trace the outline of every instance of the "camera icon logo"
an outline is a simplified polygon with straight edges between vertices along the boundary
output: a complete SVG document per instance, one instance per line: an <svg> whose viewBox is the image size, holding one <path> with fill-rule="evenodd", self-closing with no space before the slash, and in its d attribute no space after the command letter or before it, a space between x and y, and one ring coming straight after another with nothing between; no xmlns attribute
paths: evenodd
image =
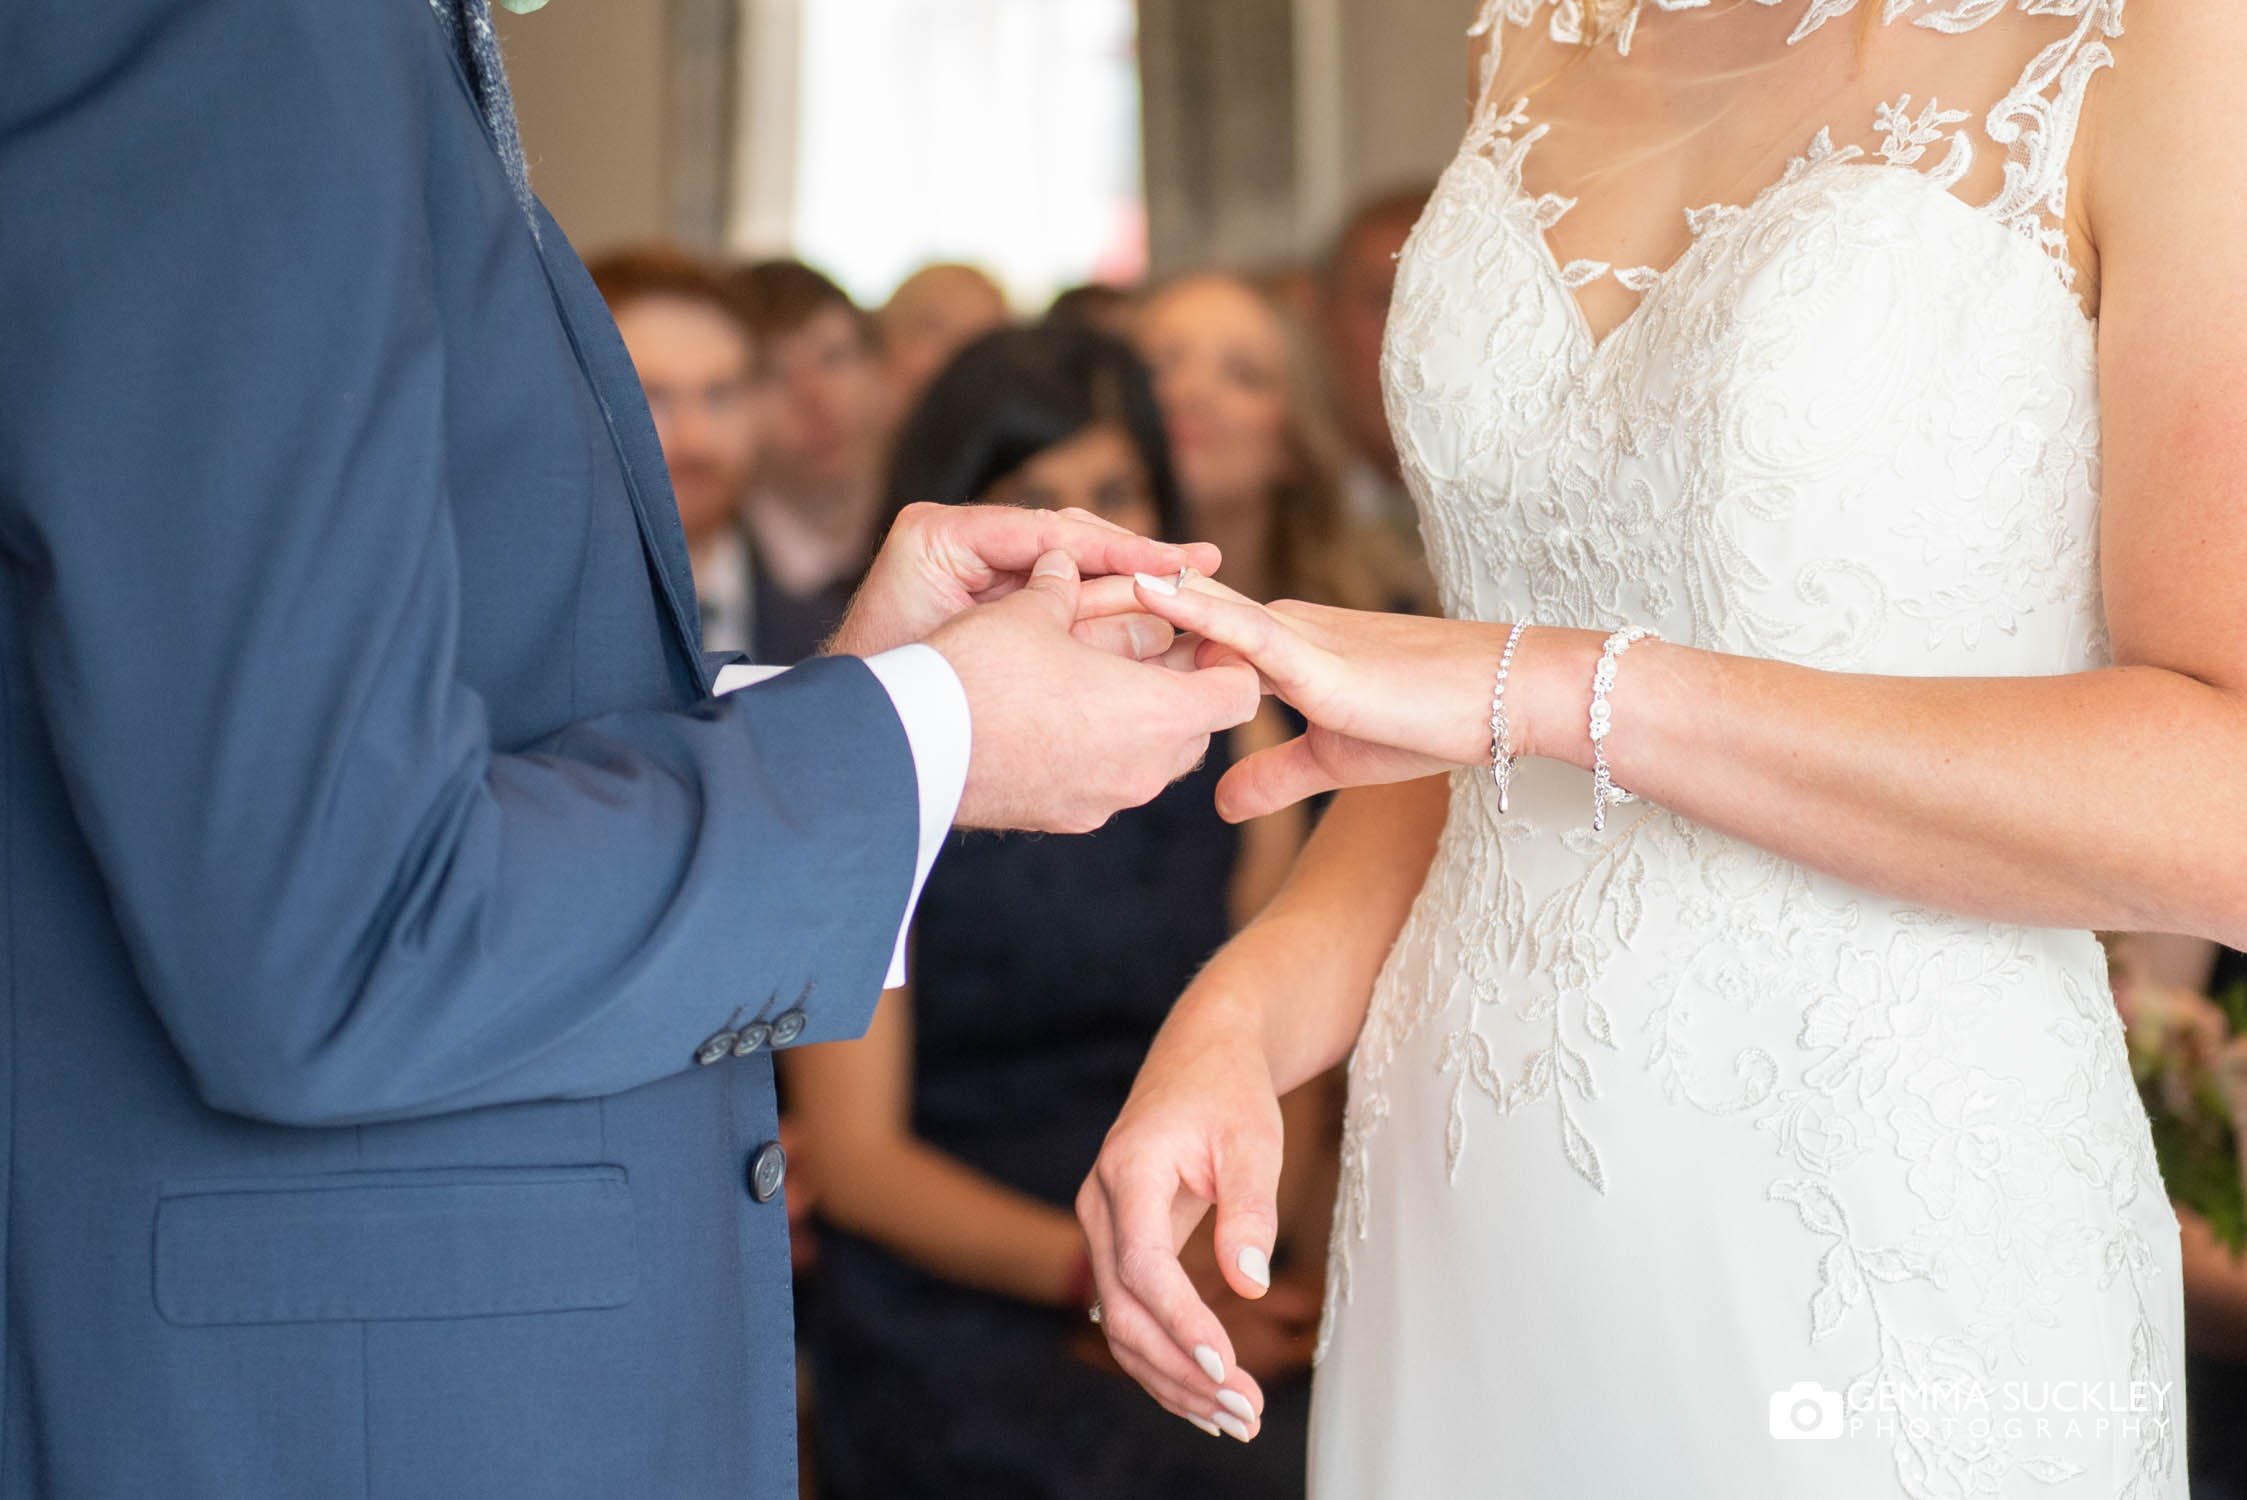
<svg viewBox="0 0 2247 1500"><path fill-rule="evenodd" d="M1802 1381L1772 1393L1769 1399L1769 1432L1774 1439L1830 1439L1840 1437L1842 1430L1842 1396L1814 1381Z"/></svg>

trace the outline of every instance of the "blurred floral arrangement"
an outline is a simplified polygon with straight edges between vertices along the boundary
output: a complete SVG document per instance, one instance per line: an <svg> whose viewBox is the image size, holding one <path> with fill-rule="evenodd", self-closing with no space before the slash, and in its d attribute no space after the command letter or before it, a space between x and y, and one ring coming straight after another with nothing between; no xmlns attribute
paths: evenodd
<svg viewBox="0 0 2247 1500"><path fill-rule="evenodd" d="M2238 1141L2247 1130L2247 981L2235 983L2213 997L2177 986L2149 982L2118 964L2111 969L2115 999L2124 1021L2131 1070L2150 1120L2158 1165L2172 1201L2205 1219L2215 1237L2236 1255L2247 1249L2247 1180L2243 1180Z"/></svg>

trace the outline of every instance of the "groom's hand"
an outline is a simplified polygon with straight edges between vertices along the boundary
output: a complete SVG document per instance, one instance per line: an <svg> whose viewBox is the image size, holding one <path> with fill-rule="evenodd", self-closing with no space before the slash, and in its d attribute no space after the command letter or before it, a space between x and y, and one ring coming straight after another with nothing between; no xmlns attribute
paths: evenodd
<svg viewBox="0 0 2247 1500"><path fill-rule="evenodd" d="M1169 645L1169 627L1138 609L1130 594L1133 573L1176 574L1182 566L1213 574L1221 560L1216 548L1204 543L1175 544L1146 539L1083 510L1037 510L1008 506L917 503L900 512L828 650L862 657L923 639L973 605L997 601L1025 587L1038 558L1055 550L1068 554L1082 578L1101 581L1087 589L1082 623L1072 622L1081 638L1122 654L1149 656Z"/></svg>
<svg viewBox="0 0 2247 1500"><path fill-rule="evenodd" d="M1248 721L1260 705L1260 687L1254 670L1235 663L1185 673L1118 654L1078 638L1085 589L1069 552L1054 550L1035 560L1024 585L999 600L962 611L927 638L955 668L969 705L974 740L957 822L961 826L1079 833L1096 829L1119 810L1147 802L1203 758L1212 734Z"/></svg>

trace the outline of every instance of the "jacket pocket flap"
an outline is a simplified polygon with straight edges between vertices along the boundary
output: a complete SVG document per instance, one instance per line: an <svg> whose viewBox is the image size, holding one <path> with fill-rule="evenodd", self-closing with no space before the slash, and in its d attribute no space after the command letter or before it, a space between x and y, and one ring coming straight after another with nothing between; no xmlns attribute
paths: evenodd
<svg viewBox="0 0 2247 1500"><path fill-rule="evenodd" d="M623 1167L600 1165L578 1167L432 1170L350 1173L166 1186L157 1206L153 1288L159 1312L171 1323L192 1325L470 1317L620 1306L636 1293L637 1263L631 1193Z"/></svg>

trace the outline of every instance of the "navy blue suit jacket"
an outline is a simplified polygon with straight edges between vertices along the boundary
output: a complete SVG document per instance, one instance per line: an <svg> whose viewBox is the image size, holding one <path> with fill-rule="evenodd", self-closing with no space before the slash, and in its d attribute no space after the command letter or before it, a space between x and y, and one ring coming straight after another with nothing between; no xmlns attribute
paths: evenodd
<svg viewBox="0 0 2247 1500"><path fill-rule="evenodd" d="M909 893L918 815L911 756L894 708L861 661L824 660L722 701L709 698L684 550L653 427L614 326L554 222L535 240L427 0L10 0L0 8L0 1173L4 1208L0 1492L10 1497L772 1497L794 1495L790 1288L784 1212L747 1170L776 1132L770 1055L706 1045L746 1021L801 1009L808 1043L863 1030Z"/></svg>

